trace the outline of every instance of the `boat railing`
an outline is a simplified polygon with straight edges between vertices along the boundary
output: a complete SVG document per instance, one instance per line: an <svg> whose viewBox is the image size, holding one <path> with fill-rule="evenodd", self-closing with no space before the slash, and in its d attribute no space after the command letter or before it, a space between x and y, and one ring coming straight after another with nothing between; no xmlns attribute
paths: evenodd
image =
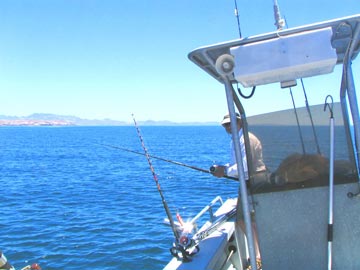
<svg viewBox="0 0 360 270"><path fill-rule="evenodd" d="M192 219L191 219L190 223L192 224L196 224L197 220L201 217L207 212L209 212L210 218L210 222L212 222L214 221L214 217L213 206L217 203L219 202L221 207L222 203L223 205L223 201L221 197L219 196L217 196L207 205Z"/></svg>
<svg viewBox="0 0 360 270"><path fill-rule="evenodd" d="M198 220L204 216L208 211L209 215L209 219L207 222L210 224L214 222L215 218L214 212L213 209L216 204L219 204L219 207L223 205L223 201L221 197L217 196L207 205L194 217L189 221L185 223L179 213L176 214L178 221L175 222L176 229L181 233L185 230L192 230L195 234L198 230L198 228L197 224ZM170 225L170 221L166 217L164 220L164 224L166 225ZM205 221L204 224L206 223Z"/></svg>

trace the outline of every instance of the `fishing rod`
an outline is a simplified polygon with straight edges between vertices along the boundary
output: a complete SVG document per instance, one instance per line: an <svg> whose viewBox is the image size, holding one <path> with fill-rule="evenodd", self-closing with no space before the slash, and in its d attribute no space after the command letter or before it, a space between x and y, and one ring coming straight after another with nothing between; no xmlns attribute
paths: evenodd
<svg viewBox="0 0 360 270"><path fill-rule="evenodd" d="M290 93L292 100L294 111L297 123L298 130L301 142L303 153L304 154L306 154L305 146L304 144L304 140L303 138L301 129L298 116L295 103L291 87L288 89L290 89Z"/></svg>
<svg viewBox="0 0 360 270"><path fill-rule="evenodd" d="M210 170L208 170L201 168L189 165L179 162L171 160L156 156L148 154L146 155L146 154L136 151L121 147L112 145L104 144L99 144L101 145L112 148L124 151L135 154L140 155L147 156L148 155L151 158L159 160L173 164L181 166L195 170L210 174L211 174L217 169L213 166L210 167ZM222 177L225 178L237 181L239 180L237 178L225 175Z"/></svg>
<svg viewBox="0 0 360 270"><path fill-rule="evenodd" d="M315 142L317 149L318 154L321 155L320 147L319 144L317 136L315 129L313 120L309 105L307 96L304 85L302 77L300 80L302 85L303 92L305 100L305 103L307 111L308 114L311 122L312 130Z"/></svg>
<svg viewBox="0 0 360 270"><path fill-rule="evenodd" d="M163 205L173 233L175 237L175 240L174 245L170 250L171 254L174 256L178 257L178 254L181 253L183 261L185 262L190 261L189 255L190 256L195 255L188 252L182 243L182 237L177 229L171 213L169 208L162 191L158 178L152 165L151 159L146 147L143 139L141 135L140 130L135 119L134 115L132 113L132 116L137 133L139 138L147 160L155 182L159 193L161 197Z"/></svg>
<svg viewBox="0 0 360 270"><path fill-rule="evenodd" d="M159 193L161 197L164 208L168 218L170 222L171 227L175 237L176 241L179 239L179 235L176 229L175 228L175 224L173 219L166 201L159 183L158 178L152 165L152 163L150 157L146 148L142 137L136 121L134 115L132 114L133 119L136 130L142 146L144 153L143 155L145 155L147 160L155 182Z"/></svg>

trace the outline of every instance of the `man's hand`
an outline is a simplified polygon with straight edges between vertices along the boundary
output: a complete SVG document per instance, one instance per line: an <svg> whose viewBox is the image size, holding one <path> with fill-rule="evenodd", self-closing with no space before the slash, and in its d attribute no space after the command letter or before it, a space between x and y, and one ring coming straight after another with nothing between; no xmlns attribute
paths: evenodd
<svg viewBox="0 0 360 270"><path fill-rule="evenodd" d="M226 167L222 165L214 165L210 167L210 172L216 177L220 178L224 176L225 174L226 176Z"/></svg>

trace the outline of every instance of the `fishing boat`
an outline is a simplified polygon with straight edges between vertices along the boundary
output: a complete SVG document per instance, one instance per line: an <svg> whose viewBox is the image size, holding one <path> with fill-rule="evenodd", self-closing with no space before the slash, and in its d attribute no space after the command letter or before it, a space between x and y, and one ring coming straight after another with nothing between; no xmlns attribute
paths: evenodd
<svg viewBox="0 0 360 270"><path fill-rule="evenodd" d="M189 53L189 59L224 86L227 105L231 121L232 136L239 175L235 180L239 181L238 198L223 200L218 196L193 218L185 223L178 214L176 220L165 220L173 228L175 240L170 249L172 257L164 270L240 269L360 269L360 218L359 156L360 150L360 121L352 65L360 50L360 14L284 30L282 18L275 16L278 27L277 31L202 47ZM309 127L317 146L313 152L306 149L308 141L302 135L302 123L298 118L294 107L294 125L299 131L299 144L304 150L291 153L298 148L289 146L284 156L273 156L274 166L260 182L250 163L248 164L249 180L246 180L236 123L236 113L240 114L244 123L245 148L249 149L249 131L251 127L247 120L242 98L238 96L236 86L240 84L244 87L260 87L272 84L277 91L281 88L290 89L307 78L320 77L326 80L326 76L332 73L337 64L342 67L340 89L324 97L324 110L321 117L326 119L326 126L323 121L319 124L327 130L327 135L317 138L317 122L310 117ZM279 137L272 138L270 133L267 140L274 139L273 144L280 146ZM334 105L332 94L340 98L340 102ZM251 160L251 151L246 151L247 160ZM208 220L199 225L199 221L209 216ZM256 250L258 246L260 258Z"/></svg>

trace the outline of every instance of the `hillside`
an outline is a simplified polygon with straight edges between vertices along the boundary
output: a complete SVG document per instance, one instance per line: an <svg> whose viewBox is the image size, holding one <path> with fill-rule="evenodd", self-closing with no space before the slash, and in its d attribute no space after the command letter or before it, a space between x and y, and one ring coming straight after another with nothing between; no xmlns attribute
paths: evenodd
<svg viewBox="0 0 360 270"><path fill-rule="evenodd" d="M251 125L296 125L297 123L295 111L293 109L284 110L248 117L248 124ZM310 110L313 121L315 125L329 125L329 121L330 113L328 109L324 112L324 104L310 106ZM311 120L306 108L305 106L301 108L297 108L296 112L301 125L311 125ZM333 112L336 125L343 125L343 119L341 113L341 107L340 103L334 103Z"/></svg>

